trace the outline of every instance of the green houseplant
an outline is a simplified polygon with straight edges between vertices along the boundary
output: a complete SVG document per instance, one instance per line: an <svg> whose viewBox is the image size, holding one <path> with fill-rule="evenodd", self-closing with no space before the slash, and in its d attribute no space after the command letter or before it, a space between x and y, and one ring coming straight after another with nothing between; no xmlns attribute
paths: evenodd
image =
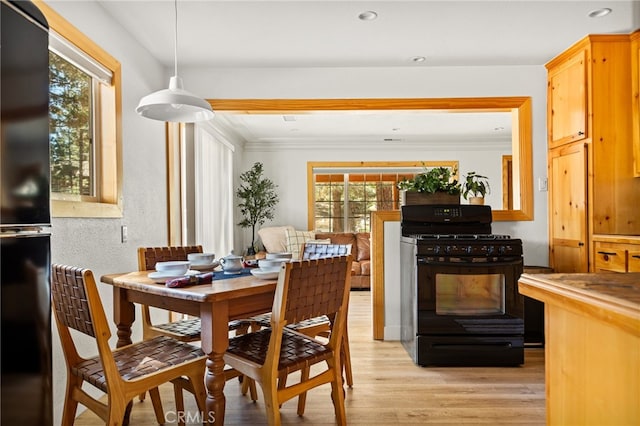
<svg viewBox="0 0 640 426"><path fill-rule="evenodd" d="M263 177L264 168L262 162L255 162L250 170L244 172L239 176L242 183L236 192L237 197L241 200L238 206L244 218L238 225L243 228L252 228L252 238L251 245L246 253L252 255L256 253L255 238L256 225L263 225L267 219L273 219L275 207L279 200L276 191L277 186L269 179Z"/></svg>
<svg viewBox="0 0 640 426"><path fill-rule="evenodd" d="M428 169L410 179L404 179L398 182L397 187L402 190L405 198L405 204L422 204L426 203L439 204L459 204L459 199L462 189L461 185L456 178L457 170L447 167L441 166ZM432 202L423 196L430 193L433 197Z"/></svg>
<svg viewBox="0 0 640 426"><path fill-rule="evenodd" d="M471 203L483 204L485 196L490 193L490 185L487 177L478 174L474 171L467 174L462 185L462 194L465 199L469 199Z"/></svg>

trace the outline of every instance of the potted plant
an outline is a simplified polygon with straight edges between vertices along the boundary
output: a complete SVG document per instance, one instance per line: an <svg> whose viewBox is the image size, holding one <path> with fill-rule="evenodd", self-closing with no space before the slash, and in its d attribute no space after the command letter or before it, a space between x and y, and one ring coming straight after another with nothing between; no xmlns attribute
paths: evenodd
<svg viewBox="0 0 640 426"><path fill-rule="evenodd" d="M479 175L474 171L467 174L462 185L462 194L465 199L469 199L470 204L484 204L484 197L490 193L490 187L488 179L486 176Z"/></svg>
<svg viewBox="0 0 640 426"><path fill-rule="evenodd" d="M441 166L428 169L411 179L404 179L398 182L397 186L402 192L401 196L404 198L402 204L460 204L461 185L456 178L457 170L447 167Z"/></svg>
<svg viewBox="0 0 640 426"><path fill-rule="evenodd" d="M263 225L267 219L274 219L274 214L275 206L278 202L278 196L275 190L277 187L271 180L262 176L263 172L263 164L260 162L255 162L251 169L241 174L240 178L243 182L237 190L236 195L241 201L238 205L244 218L238 225L243 228L252 227L252 238L251 245L246 254L253 255L256 253L255 238L256 225Z"/></svg>

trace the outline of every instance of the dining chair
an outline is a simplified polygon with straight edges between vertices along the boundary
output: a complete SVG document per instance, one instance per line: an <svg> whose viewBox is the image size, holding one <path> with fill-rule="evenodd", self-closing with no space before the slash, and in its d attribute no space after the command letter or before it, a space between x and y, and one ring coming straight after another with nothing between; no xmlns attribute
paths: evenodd
<svg viewBox="0 0 640 426"><path fill-rule="evenodd" d="M304 244L301 249L303 260L310 260L351 254L352 244L333 244L309 242ZM286 325L289 328L312 337L328 337L332 327L332 324L327 316L321 316L312 318L293 324ZM348 335L348 327L345 327L342 348L342 355L341 360L343 364L345 379L347 386L353 387L353 378ZM269 327L271 313L259 315L251 318L253 322L258 324L263 327ZM305 394L301 397L303 405L304 404Z"/></svg>
<svg viewBox="0 0 640 426"><path fill-rule="evenodd" d="M141 305L143 332L143 340L163 335L171 337L186 342L200 341L201 322L200 318L185 318L164 323L154 324L151 319L150 310L147 305ZM142 271L153 270L157 262L188 260L188 255L192 253L203 253L202 245L192 246L138 247L138 269ZM236 320L229 322L229 330L244 333L249 327L249 322ZM249 392L253 401L257 401L257 394L254 382L249 381L242 386L242 394ZM177 410L183 409L183 399L181 393L181 387L175 387ZM226 375L228 379L240 376L229 370ZM144 393L140 395L140 400L144 400Z"/></svg>
<svg viewBox="0 0 640 426"><path fill-rule="evenodd" d="M290 399L303 394L309 390L327 383L331 383L331 396L338 425L346 425L346 420L340 354L346 322L351 273L350 268L352 259L350 255L312 260L303 260L284 263L278 279L270 320L270 327L230 338L229 346L224 356L225 363L259 383L262 388L269 425L280 425L280 405ZM330 317L333 327L327 339L320 340L290 329L287 325L322 316ZM300 371L300 380L292 384L285 384L289 374ZM301 417L304 413L304 405L299 399L297 412Z"/></svg>
<svg viewBox="0 0 640 426"><path fill-rule="evenodd" d="M178 386L189 388L194 393L199 410L204 410L206 394L204 379L206 356L199 348L166 336L161 336L113 350L109 346L110 330L92 271L77 267L53 264L51 279L52 305L66 363L67 383L61 425L66 426L73 425L78 402L98 415L108 425L127 425L132 399L148 390L154 403L155 418L160 425L165 423L158 387L165 383L172 382ZM75 330L94 339L98 350L98 356L86 358L80 356L70 329ZM94 398L82 388L85 382L108 394L106 403Z"/></svg>

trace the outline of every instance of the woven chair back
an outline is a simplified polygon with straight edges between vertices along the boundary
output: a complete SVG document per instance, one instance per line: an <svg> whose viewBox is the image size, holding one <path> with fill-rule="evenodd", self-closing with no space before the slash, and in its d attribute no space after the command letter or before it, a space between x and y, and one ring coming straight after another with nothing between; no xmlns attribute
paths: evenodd
<svg viewBox="0 0 640 426"><path fill-rule="evenodd" d="M324 258L336 256L345 256L351 254L352 246L351 244L337 244L309 243L305 243L302 250L303 253L302 258L303 260Z"/></svg>
<svg viewBox="0 0 640 426"><path fill-rule="evenodd" d="M324 315L333 316L341 308L345 294L346 276L351 264L351 255L312 260L305 260L287 263L285 264L286 274L289 278L284 280L286 296L286 301L282 316L289 324Z"/></svg>
<svg viewBox="0 0 640 426"><path fill-rule="evenodd" d="M51 292L52 290L53 309L59 322L65 326L76 330L92 337L96 337L96 332L94 324L95 319L93 317L89 305L85 284L84 275L87 271L81 268L55 264L52 267Z"/></svg>
<svg viewBox="0 0 640 426"><path fill-rule="evenodd" d="M138 248L138 267L140 271L143 271L155 269L155 264L158 262L187 260L188 254L195 253L202 253L203 249L201 245L194 246L157 247L142 247Z"/></svg>

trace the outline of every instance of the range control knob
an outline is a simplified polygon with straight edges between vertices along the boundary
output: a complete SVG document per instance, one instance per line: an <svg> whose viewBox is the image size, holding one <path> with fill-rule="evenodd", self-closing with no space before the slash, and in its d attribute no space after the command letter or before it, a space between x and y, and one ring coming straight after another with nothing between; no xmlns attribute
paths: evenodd
<svg viewBox="0 0 640 426"><path fill-rule="evenodd" d="M490 255L494 253L495 247L492 245L488 245L486 251L488 256L489 255Z"/></svg>
<svg viewBox="0 0 640 426"><path fill-rule="evenodd" d="M470 245L466 247L465 252L468 254L473 254L473 246Z"/></svg>

